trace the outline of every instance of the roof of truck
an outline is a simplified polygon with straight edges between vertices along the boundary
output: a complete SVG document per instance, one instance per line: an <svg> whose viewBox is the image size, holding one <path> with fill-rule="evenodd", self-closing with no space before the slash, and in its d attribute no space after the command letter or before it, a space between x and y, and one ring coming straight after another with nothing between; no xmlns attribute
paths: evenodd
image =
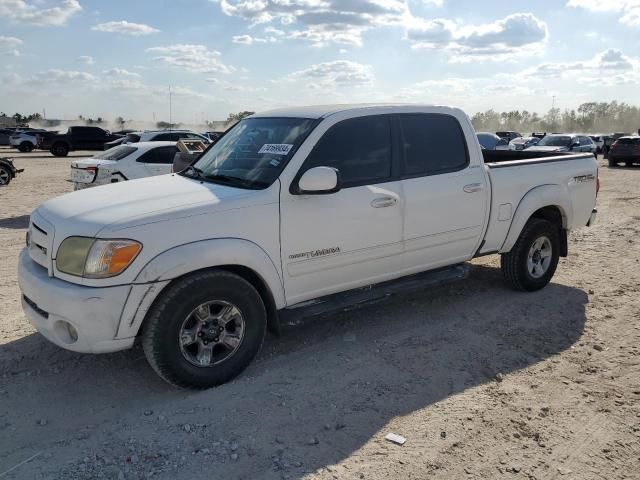
<svg viewBox="0 0 640 480"><path fill-rule="evenodd" d="M364 104L341 104L321 105L292 107L275 109L257 113L251 116L252 118L265 117L287 117L310 118L316 119L326 117L332 114L347 111L378 108L397 108L399 107L418 108L422 107L427 108L432 108L436 105L420 104L379 103L366 103ZM444 108L451 108L449 107L441 107Z"/></svg>

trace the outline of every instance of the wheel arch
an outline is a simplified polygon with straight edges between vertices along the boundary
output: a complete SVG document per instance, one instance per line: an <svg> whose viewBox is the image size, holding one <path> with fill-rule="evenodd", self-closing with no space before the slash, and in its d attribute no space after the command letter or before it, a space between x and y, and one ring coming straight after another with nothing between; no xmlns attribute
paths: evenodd
<svg viewBox="0 0 640 480"><path fill-rule="evenodd" d="M167 287L187 276L209 270L223 270L237 275L249 282L259 293L267 309L269 331L279 333L278 310L285 306L284 290L281 277L274 263L264 250L252 242L240 239L217 239L196 242L172 248L156 256L145 265L137 277L118 329L118 337L134 336L138 334L148 312Z"/></svg>
<svg viewBox="0 0 640 480"><path fill-rule="evenodd" d="M540 218L551 222L558 227L562 245L561 255L566 255L566 227L571 224L573 209L568 191L559 185L551 184L539 186L529 191L520 202L515 213L505 241L498 252L505 253L511 250L529 219L534 218Z"/></svg>

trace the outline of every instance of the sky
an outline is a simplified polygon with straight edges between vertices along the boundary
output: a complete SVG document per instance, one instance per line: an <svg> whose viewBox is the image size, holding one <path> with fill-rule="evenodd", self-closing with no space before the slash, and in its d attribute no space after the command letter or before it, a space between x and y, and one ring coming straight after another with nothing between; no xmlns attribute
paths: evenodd
<svg viewBox="0 0 640 480"><path fill-rule="evenodd" d="M25 114L46 111L47 118L72 119L78 116L112 119L117 116L144 121L170 120L175 122L194 123L225 118L230 112L263 110L292 105L367 102L433 103L459 106L470 114L486 109L546 112L550 107L573 108L586 101L622 101L640 105L640 0L284 0L0 0L0 112Z"/></svg>

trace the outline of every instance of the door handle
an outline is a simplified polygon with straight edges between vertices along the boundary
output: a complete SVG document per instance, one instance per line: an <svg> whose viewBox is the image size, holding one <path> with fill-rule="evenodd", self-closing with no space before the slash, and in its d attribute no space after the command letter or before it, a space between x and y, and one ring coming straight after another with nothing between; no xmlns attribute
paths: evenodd
<svg viewBox="0 0 640 480"><path fill-rule="evenodd" d="M476 183L472 184L468 184L463 187L464 192L469 193L474 193L483 190L483 187L481 183Z"/></svg>
<svg viewBox="0 0 640 480"><path fill-rule="evenodd" d="M396 204L397 203L397 199L393 197L378 197L380 198L373 199L371 202L371 206L374 208L382 208L392 206Z"/></svg>

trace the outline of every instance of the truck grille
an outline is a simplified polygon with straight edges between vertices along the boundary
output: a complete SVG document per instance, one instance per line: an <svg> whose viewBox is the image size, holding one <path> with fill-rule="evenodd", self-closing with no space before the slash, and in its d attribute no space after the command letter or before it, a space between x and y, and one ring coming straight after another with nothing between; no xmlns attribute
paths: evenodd
<svg viewBox="0 0 640 480"><path fill-rule="evenodd" d="M51 246L53 242L53 230L48 227L44 221L32 217L29 229L28 239L29 238L28 250L29 255L33 261L45 268L52 274L51 255Z"/></svg>

